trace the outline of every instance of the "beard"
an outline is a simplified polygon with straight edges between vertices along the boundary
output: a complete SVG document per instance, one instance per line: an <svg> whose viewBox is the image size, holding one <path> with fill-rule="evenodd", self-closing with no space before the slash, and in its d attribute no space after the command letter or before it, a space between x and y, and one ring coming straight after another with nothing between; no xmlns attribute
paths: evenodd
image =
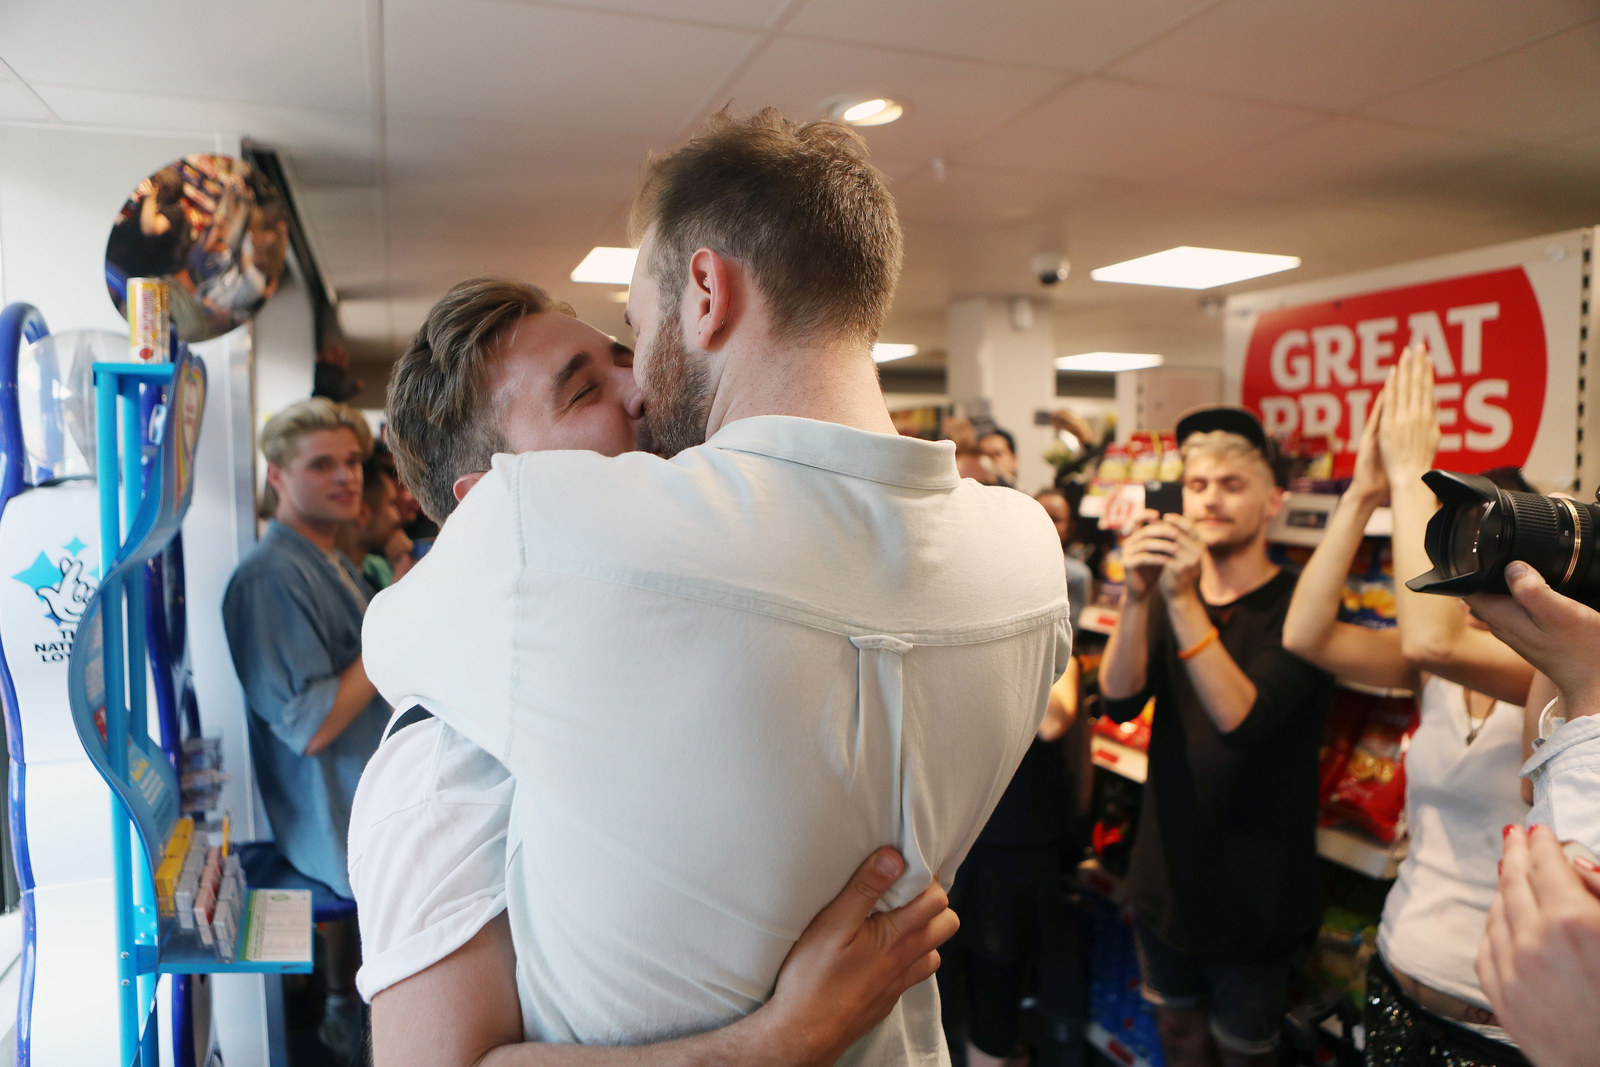
<svg viewBox="0 0 1600 1067"><path fill-rule="evenodd" d="M694 358L685 345L676 307L671 307L664 316L649 360L647 380L640 381L645 403L644 420L639 433L641 448L669 458L681 451L705 443L710 401L709 375L703 360Z"/></svg>

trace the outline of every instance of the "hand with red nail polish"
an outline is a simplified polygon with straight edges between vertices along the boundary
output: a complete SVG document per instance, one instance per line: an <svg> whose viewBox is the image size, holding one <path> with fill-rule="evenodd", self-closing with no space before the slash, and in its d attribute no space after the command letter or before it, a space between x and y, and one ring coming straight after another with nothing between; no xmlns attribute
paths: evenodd
<svg viewBox="0 0 1600 1067"><path fill-rule="evenodd" d="M1531 1061L1543 1067L1573 1067L1595 1063L1600 1044L1600 1014L1593 1009L1600 1000L1600 872L1591 861L1569 862L1553 832L1541 825L1526 832L1514 826L1507 832L1497 891L1477 958L1476 973L1501 1023Z"/></svg>

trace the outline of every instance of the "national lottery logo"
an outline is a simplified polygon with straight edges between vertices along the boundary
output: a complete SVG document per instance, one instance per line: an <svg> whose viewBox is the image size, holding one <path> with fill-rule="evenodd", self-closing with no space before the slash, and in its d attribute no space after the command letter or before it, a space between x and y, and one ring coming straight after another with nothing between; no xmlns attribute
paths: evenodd
<svg viewBox="0 0 1600 1067"><path fill-rule="evenodd" d="M46 609L45 615L59 630L59 639L34 643L34 650L42 662L64 662L69 656L78 626L98 585L98 567L91 568L82 554L89 546L77 537L53 553L41 551L32 564L11 577L32 589Z"/></svg>

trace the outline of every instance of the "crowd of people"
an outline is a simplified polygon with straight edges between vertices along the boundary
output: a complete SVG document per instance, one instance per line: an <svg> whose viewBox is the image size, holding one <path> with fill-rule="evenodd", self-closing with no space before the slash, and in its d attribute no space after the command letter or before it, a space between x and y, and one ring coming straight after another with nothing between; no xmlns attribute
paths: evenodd
<svg viewBox="0 0 1600 1067"><path fill-rule="evenodd" d="M695 140L650 164L634 227L642 246L627 308L636 348L603 334L535 285L486 278L461 283L440 300L394 369L382 444L357 412L323 398L292 405L265 425L267 529L230 582L222 615L246 700L257 778L279 852L295 869L358 905L359 925L324 930L325 1044L356 1057L367 1023L377 1064L925 1064L947 1062L945 1030L970 1065L1083 1062L1082 960L1062 884L1083 843L1089 774L1080 671L1070 640L1092 578L1074 552L1076 498L1070 486L1020 493L1015 440L993 425L936 443L895 435L869 354L901 265L893 200L850 132L764 112L744 121L720 115ZM1206 407L1181 419L1182 513L1143 512L1122 538L1125 597L1097 671L1101 713L1122 722L1154 703L1148 780L1127 882L1145 994L1173 1066L1276 1064L1291 980L1319 926L1318 755L1336 677L1420 694L1420 721L1406 759L1410 847L1384 908L1365 1001L1370 1064L1594 1063L1600 981L1599 732L1600 616L1514 563L1508 595L1455 600L1396 587L1398 627L1382 632L1339 621L1341 589L1374 507L1392 501L1396 574L1421 574L1438 428L1427 352L1406 349L1367 417L1351 483L1301 574L1272 561L1266 529L1285 503L1277 446L1242 408ZM404 528L417 507L440 528L424 560ZM1025 996L1042 1025L1022 1026Z"/></svg>

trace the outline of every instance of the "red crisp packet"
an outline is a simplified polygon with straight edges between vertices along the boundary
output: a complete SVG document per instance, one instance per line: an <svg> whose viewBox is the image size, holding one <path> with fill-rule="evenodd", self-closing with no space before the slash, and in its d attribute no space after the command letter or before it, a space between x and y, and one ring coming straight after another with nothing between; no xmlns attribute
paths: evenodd
<svg viewBox="0 0 1600 1067"><path fill-rule="evenodd" d="M1383 842L1392 843L1396 838L1405 800L1404 753L1419 722L1418 710L1412 698L1367 698L1369 703L1364 726L1346 761L1344 770L1332 788L1323 814L1333 820L1349 822L1361 827Z"/></svg>

